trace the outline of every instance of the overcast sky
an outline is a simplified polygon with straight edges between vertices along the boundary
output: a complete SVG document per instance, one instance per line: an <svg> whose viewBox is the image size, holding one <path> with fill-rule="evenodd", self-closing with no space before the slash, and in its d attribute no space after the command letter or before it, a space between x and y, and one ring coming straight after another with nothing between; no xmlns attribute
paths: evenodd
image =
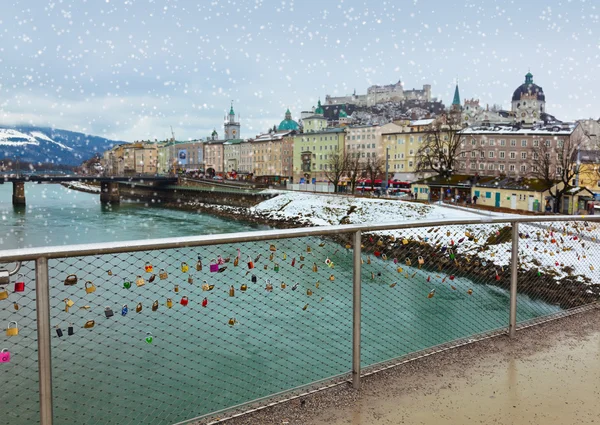
<svg viewBox="0 0 600 425"><path fill-rule="evenodd" d="M402 79L406 90L431 83L433 94L449 105L457 77L462 98L480 98L482 105L497 103L509 108L512 91L523 82L529 68L546 94L548 112L564 120L600 116L600 4L597 0L547 1L465 0L374 0L282 0L2 0L0 18L0 124L33 123L125 140L169 138L171 125L178 140L205 137L215 128L222 135L223 117L233 99L235 112L241 115L242 137L252 137L280 121L289 106L295 119L327 94L364 93L370 84L389 84Z"/></svg>

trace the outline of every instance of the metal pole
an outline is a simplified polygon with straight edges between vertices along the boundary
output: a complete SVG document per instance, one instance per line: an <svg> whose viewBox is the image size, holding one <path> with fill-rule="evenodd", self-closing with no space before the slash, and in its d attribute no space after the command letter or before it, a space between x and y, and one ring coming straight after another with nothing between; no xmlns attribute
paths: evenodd
<svg viewBox="0 0 600 425"><path fill-rule="evenodd" d="M389 183L389 178L388 174L389 164L388 160L389 156L389 147L386 147L386 153L385 172L385 190L387 191Z"/></svg>
<svg viewBox="0 0 600 425"><path fill-rule="evenodd" d="M353 340L352 363L352 380L354 389L360 389L361 356L361 231L354 232L353 261Z"/></svg>
<svg viewBox="0 0 600 425"><path fill-rule="evenodd" d="M36 302L37 324L38 356L39 378L40 420L40 425L52 425L53 421L52 373L51 358L51 337L50 314L49 282L48 273L48 258L41 257L36 260Z"/></svg>
<svg viewBox="0 0 600 425"><path fill-rule="evenodd" d="M518 249L519 239L518 222L512 222L512 241L511 264L511 275L510 298L509 332L509 337L512 338L515 336L516 330L517 300L517 286L518 264Z"/></svg>

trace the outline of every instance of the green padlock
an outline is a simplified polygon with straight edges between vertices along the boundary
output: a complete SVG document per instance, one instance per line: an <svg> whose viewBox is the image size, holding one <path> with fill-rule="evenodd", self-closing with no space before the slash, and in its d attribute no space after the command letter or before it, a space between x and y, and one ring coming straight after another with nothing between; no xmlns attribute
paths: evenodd
<svg viewBox="0 0 600 425"><path fill-rule="evenodd" d="M153 340L153 336L152 336L151 332L147 332L147 334L145 340L147 344L152 344Z"/></svg>
<svg viewBox="0 0 600 425"><path fill-rule="evenodd" d="M450 259L453 260L455 259L455 257L454 253L450 253Z"/></svg>
<svg viewBox="0 0 600 425"><path fill-rule="evenodd" d="M126 281L125 283L124 281L123 287L126 289L130 289L132 285L132 283L128 281Z"/></svg>
<svg viewBox="0 0 600 425"><path fill-rule="evenodd" d="M274 271L277 272L279 272L279 264L277 263L275 263L274 267Z"/></svg>

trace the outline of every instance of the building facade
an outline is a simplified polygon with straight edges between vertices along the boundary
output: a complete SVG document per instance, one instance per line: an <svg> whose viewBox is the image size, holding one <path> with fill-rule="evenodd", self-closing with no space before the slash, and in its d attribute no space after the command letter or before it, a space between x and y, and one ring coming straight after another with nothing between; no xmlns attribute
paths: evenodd
<svg viewBox="0 0 600 425"><path fill-rule="evenodd" d="M225 140L212 140L205 142L204 147L205 173L210 176L219 175L224 174L224 146Z"/></svg>
<svg viewBox="0 0 600 425"><path fill-rule="evenodd" d="M405 100L412 100L431 101L431 85L427 84L422 86L422 89L404 90L402 82L399 79L398 83L379 86L379 85L370 86L367 90L367 94L361 95L357 95L355 90L353 94L344 96L333 96L327 95L325 100L327 104L353 104L361 106L372 106L379 103L394 101L399 102Z"/></svg>
<svg viewBox="0 0 600 425"><path fill-rule="evenodd" d="M329 162L334 154L344 155L345 147L345 129L341 128L326 128L320 131L307 132L298 134L293 137L293 181L299 183L302 179L309 181L326 182L327 178L324 172L330 166Z"/></svg>
<svg viewBox="0 0 600 425"><path fill-rule="evenodd" d="M253 149L252 140L246 140L241 142L239 146L240 152L240 156L238 168L238 173L243 174L254 174Z"/></svg>
<svg viewBox="0 0 600 425"><path fill-rule="evenodd" d="M293 135L297 132L288 130L284 131L271 132L259 135L252 141L253 152L254 174L256 178L265 177L272 178L271 181L286 182L292 175L290 172L292 167Z"/></svg>
<svg viewBox="0 0 600 425"><path fill-rule="evenodd" d="M239 167L241 156L241 147L242 139L231 139L223 143L224 168L225 172L230 173L233 171L237 172Z"/></svg>

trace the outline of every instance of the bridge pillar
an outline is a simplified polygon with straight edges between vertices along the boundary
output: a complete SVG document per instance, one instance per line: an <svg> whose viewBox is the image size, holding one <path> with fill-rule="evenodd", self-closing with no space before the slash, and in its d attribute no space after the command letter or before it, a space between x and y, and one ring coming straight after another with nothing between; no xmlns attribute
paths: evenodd
<svg viewBox="0 0 600 425"><path fill-rule="evenodd" d="M101 203L106 204L106 203L117 204L120 202L119 186L118 182L101 182L101 192L100 197Z"/></svg>
<svg viewBox="0 0 600 425"><path fill-rule="evenodd" d="M26 205L25 190L24 182L20 181L16 181L14 182L13 183L13 194L12 199L13 205L17 206L21 206Z"/></svg>

